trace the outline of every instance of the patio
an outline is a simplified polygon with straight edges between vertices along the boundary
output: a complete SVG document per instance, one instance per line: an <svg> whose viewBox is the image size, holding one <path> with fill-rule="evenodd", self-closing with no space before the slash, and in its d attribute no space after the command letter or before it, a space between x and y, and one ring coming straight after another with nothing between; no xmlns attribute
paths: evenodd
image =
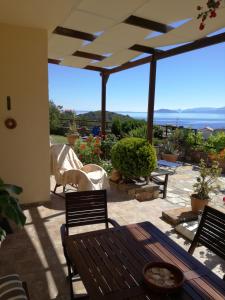
<svg viewBox="0 0 225 300"><path fill-rule="evenodd" d="M100 0L64 1L42 1L30 0L17 5L14 1L3 1L0 14L1 56L0 76L3 87L0 92L3 105L0 112L2 121L1 132L2 139L0 161L3 180L23 187L23 193L20 200L27 218L25 227L21 230L15 229L15 233L8 236L1 246L0 275L18 273L27 283L31 299L70 299L68 282L66 280L67 270L62 248L59 230L61 224L65 222L64 199L54 194L49 195L49 103L47 62L55 65L75 67L95 72L101 76L101 126L103 138L105 135L108 79L117 72L148 64L150 69L149 75L147 139L152 143L156 77L158 61L177 55L225 42L225 32L218 33L224 26L224 3L215 8L213 17L205 28L199 28L200 23L195 1L171 1L162 9L163 1L145 1L141 0L107 1ZM150 221L185 249L189 248L189 243L174 232L173 227L161 219L162 212L168 209L188 205L191 188L196 173L191 166L179 167L176 174L170 176L167 199L157 199L141 203L113 189L108 194L109 215L122 225L145 221ZM215 255L199 247L194 254L198 259L221 277L225 272L225 264ZM212 205L223 206L222 194L215 196ZM206 2L201 0L199 4L203 4L203 12L208 9ZM97 225L79 230L96 230ZM219 14L216 18L215 9ZM82 286L78 287L82 292ZM222 177L223 185L225 181Z"/></svg>
<svg viewBox="0 0 225 300"><path fill-rule="evenodd" d="M1 253L0 264L1 266L0 275L11 273L19 273L22 279L28 283L31 299L69 299L69 288L66 280L67 270L61 244L59 229L61 224L65 222L64 211L64 200L59 196L52 194L50 203L43 205L43 204L32 206L25 208L25 212L27 217L27 222L24 229L19 231L15 229L16 233L8 236L1 246ZM127 195L115 190L110 190L108 194L108 202L109 216L114 219L121 225L147 221L151 222L186 250L189 248L190 243L175 232L172 226L161 219L162 211L172 208L189 205L189 195L191 192L193 180L197 173L192 165L187 165L178 168L176 174L170 176L169 180L167 200L159 198L151 201L139 202L134 199L129 199ZM222 277L225 272L225 263L220 260L217 256L208 251L203 247L198 247L194 254L200 261L217 274ZM223 207L222 193L213 197L213 205L219 207ZM93 230L101 227L94 225L90 227L74 229L76 233L88 230ZM224 190L225 182L225 178L221 177L221 186ZM82 287L79 283L77 283L82 292ZM55 182L52 180L52 187Z"/></svg>

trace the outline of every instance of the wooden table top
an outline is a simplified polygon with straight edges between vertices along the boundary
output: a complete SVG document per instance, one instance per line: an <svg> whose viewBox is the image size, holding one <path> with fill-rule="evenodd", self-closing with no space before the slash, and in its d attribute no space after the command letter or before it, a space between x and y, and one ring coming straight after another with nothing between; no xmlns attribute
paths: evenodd
<svg viewBox="0 0 225 300"><path fill-rule="evenodd" d="M178 300L189 299L217 299L215 300L225 299L225 282L213 273L158 229L152 224L147 222L84 233L70 236L66 238L66 248L71 262L75 265L89 295L90 299L133 299L141 300L164 299L174 299ZM158 295L151 292L143 283L142 272L144 265L151 261L163 261L171 263L178 267L184 272L186 279L182 288L178 293L171 295Z"/></svg>

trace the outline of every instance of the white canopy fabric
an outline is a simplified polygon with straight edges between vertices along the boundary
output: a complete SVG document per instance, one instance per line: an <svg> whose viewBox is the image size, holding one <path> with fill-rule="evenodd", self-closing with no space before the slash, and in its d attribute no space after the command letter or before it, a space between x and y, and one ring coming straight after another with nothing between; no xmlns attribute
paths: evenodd
<svg viewBox="0 0 225 300"><path fill-rule="evenodd" d="M155 48L191 42L204 37L225 27L225 1L221 1L221 5L217 11L217 18L207 18L205 29L199 31L199 25L201 21L197 19L198 12L197 7L199 5L206 9L207 0L37 0L1 0L0 23L16 24L22 26L41 28L48 30L49 41L48 58L59 60L61 65L82 68L89 66L103 67L104 68L118 66L131 60L135 59L142 54L141 52L129 50L129 48L136 44ZM167 25L172 25L174 29L166 33L162 33L156 36L154 31L144 28L123 23L131 15ZM62 27L95 35L96 38L92 41L83 40L81 38L65 36L53 33L56 27ZM98 61L88 58L73 56L74 51L79 51L106 56L102 61Z"/></svg>

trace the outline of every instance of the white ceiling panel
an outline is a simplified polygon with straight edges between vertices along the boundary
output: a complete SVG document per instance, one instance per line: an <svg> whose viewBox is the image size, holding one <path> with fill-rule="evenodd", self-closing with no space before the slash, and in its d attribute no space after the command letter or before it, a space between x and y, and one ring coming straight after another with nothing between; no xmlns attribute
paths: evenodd
<svg viewBox="0 0 225 300"><path fill-rule="evenodd" d="M80 48L83 42L82 40L70 37L62 36L63 35L52 34L50 40L49 38L48 49L49 57L53 56L55 52L56 55L61 55L61 57L69 55L71 55L79 48Z"/></svg>
<svg viewBox="0 0 225 300"><path fill-rule="evenodd" d="M157 37L146 40L142 43L143 45L147 46L156 47L160 47L194 41L204 37L211 33L216 31L220 29L221 28L225 27L225 8L221 8L223 9L218 10L216 18L208 18L206 22L205 29L203 30L199 30L199 26L201 21L196 19L196 18L175 29L171 31L166 34L163 34Z"/></svg>
<svg viewBox="0 0 225 300"><path fill-rule="evenodd" d="M128 50L124 50L122 51L117 53L110 57L103 60L103 61L93 64L96 66L103 67L107 67L118 66L129 61L130 60L143 53L141 53L137 51Z"/></svg>
<svg viewBox="0 0 225 300"><path fill-rule="evenodd" d="M113 19L111 20L121 21L126 18L130 15L137 9L143 5L147 1L145 0L83 0L79 6L78 5L78 9L86 11L91 13L94 14Z"/></svg>
<svg viewBox="0 0 225 300"><path fill-rule="evenodd" d="M115 21L102 17L94 15L89 13L76 10L71 13L71 14L62 25L64 27L80 31L91 33L99 32L104 31L115 24Z"/></svg>
<svg viewBox="0 0 225 300"><path fill-rule="evenodd" d="M68 56L66 57L65 57L63 61L59 64L61 65L68 66L72 67L83 68L91 63L91 60L89 59L77 57L72 56Z"/></svg>
<svg viewBox="0 0 225 300"><path fill-rule="evenodd" d="M167 24L181 20L190 18L198 16L197 6L200 5L204 7L206 6L206 0L169 0L171 1L165 0L149 0L146 4L139 8L135 13L135 15L144 18L158 22L162 23Z"/></svg>
<svg viewBox="0 0 225 300"><path fill-rule="evenodd" d="M145 29L130 25L121 23L115 26L107 31L90 44L82 48L83 51L91 52L99 54L109 53L116 52L120 50L127 49L131 46L143 40L150 32L150 31Z"/></svg>
<svg viewBox="0 0 225 300"><path fill-rule="evenodd" d="M55 29L54 28L64 21L66 17L70 14L72 8L74 8L79 4L80 0L0 0L0 22L3 23L24 26L46 29L51 32Z"/></svg>

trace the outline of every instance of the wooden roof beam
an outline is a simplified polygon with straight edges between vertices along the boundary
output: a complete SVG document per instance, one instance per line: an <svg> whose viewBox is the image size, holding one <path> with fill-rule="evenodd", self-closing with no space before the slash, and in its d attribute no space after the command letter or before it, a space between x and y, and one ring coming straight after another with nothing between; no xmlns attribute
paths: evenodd
<svg viewBox="0 0 225 300"><path fill-rule="evenodd" d="M132 50L145 53L153 54L157 53L164 52L164 51L150 47L138 44L136 44L132 46L128 49L131 50Z"/></svg>
<svg viewBox="0 0 225 300"><path fill-rule="evenodd" d="M107 57L97 54L95 54L81 51L77 51L73 53L73 56L77 56L80 57L87 58L95 60L101 61Z"/></svg>
<svg viewBox="0 0 225 300"><path fill-rule="evenodd" d="M49 58L48 61L48 63L59 65L61 61L62 60L53 59Z"/></svg>
<svg viewBox="0 0 225 300"><path fill-rule="evenodd" d="M85 67L83 68L89 70L93 71L97 71L103 73L109 73L109 70L104 68L99 67L92 65L88 65Z"/></svg>
<svg viewBox="0 0 225 300"><path fill-rule="evenodd" d="M123 64L117 67L111 69L107 69L107 72L111 74L114 73L125 70L138 66L148 63L152 61L152 56L148 56L141 59L139 59L135 61L130 62L132 61Z"/></svg>
<svg viewBox="0 0 225 300"><path fill-rule="evenodd" d="M199 49L206 47L224 42L225 42L225 33L221 33L210 37L206 37L184 45L177 47L171 49L160 53L155 53L154 56L154 60L162 59L165 58L187 52ZM141 59L135 60L137 61L128 62L122 65L109 70L107 70L110 74L113 73L128 69L151 62L153 59L152 55Z"/></svg>
<svg viewBox="0 0 225 300"><path fill-rule="evenodd" d="M96 38L96 36L92 34L84 32L78 31L71 29L58 26L58 28L57 26L53 32L54 33L60 35L61 35L74 38L80 39L88 41L94 41Z"/></svg>
<svg viewBox="0 0 225 300"><path fill-rule="evenodd" d="M199 49L206 47L224 42L225 42L225 32L220 34L219 34L209 37L202 38L193 42L177 47L171 49L163 52L164 53L157 53L156 55L156 59L161 59L177 55L191 51Z"/></svg>
<svg viewBox="0 0 225 300"><path fill-rule="evenodd" d="M132 15L125 20L122 22L124 23L147 29L158 32L165 33L169 32L170 30L174 29L173 27L168 25L150 20L139 17Z"/></svg>

